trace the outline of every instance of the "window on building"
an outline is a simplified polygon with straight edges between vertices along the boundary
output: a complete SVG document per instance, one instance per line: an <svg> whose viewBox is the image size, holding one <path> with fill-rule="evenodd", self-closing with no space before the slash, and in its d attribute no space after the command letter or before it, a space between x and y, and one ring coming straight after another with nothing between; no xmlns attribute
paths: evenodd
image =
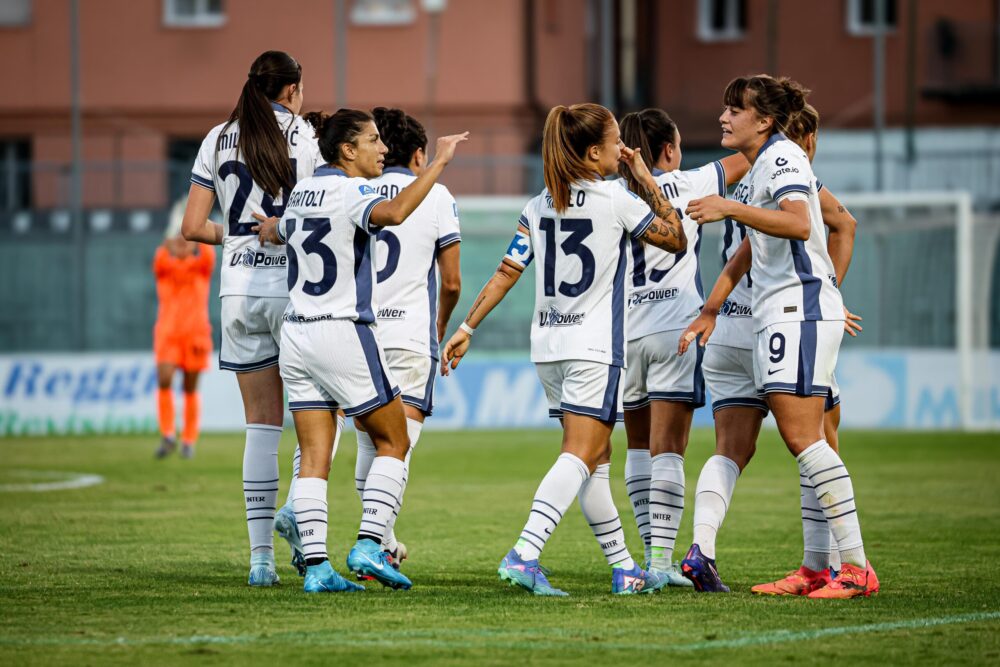
<svg viewBox="0 0 1000 667"><path fill-rule="evenodd" d="M746 31L746 0L698 0L698 37L705 41L722 41L743 39Z"/></svg>
<svg viewBox="0 0 1000 667"><path fill-rule="evenodd" d="M0 27L14 27L27 25L31 19L31 14L32 4L31 0L3 0L0 4Z"/></svg>
<svg viewBox="0 0 1000 667"><path fill-rule="evenodd" d="M169 26L176 27L217 27L223 25L226 19L223 0L164 0L164 23Z"/></svg>
<svg viewBox="0 0 1000 667"><path fill-rule="evenodd" d="M897 0L847 0L847 29L850 34L862 36L875 34L879 6L884 4L885 10L884 24L887 32L894 32L897 26Z"/></svg>
<svg viewBox="0 0 1000 667"><path fill-rule="evenodd" d="M31 204L31 145L29 140L20 138L14 139L0 139L0 211L7 212L30 209Z"/></svg>
<svg viewBox="0 0 1000 667"><path fill-rule="evenodd" d="M350 16L351 22L356 25L379 26L394 26L411 24L415 21L416 13L413 0L353 0Z"/></svg>

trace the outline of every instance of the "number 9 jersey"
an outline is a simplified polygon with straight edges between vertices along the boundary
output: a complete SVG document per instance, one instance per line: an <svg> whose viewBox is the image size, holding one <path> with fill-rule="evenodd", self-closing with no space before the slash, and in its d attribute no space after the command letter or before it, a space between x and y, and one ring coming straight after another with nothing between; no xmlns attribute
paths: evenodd
<svg viewBox="0 0 1000 667"><path fill-rule="evenodd" d="M192 171L191 182L216 193L223 216L223 257L220 296L283 297L287 295L286 278L287 261L284 248L272 246L261 247L256 234L250 229L258 223L251 214L257 213L270 217L281 217L284 207L281 200L276 201L253 182L247 165L237 151L238 121L228 125L221 124L212 129L202 143ZM313 126L277 103L272 103L278 125L287 142L288 151L297 181L313 174L314 170L323 164Z"/></svg>
<svg viewBox="0 0 1000 667"><path fill-rule="evenodd" d="M568 360L589 360L619 367L625 367L626 286L628 238L640 239L656 217L646 203L614 181L580 181L570 188L570 207L561 213L555 212L551 198L546 190L527 204L519 220L519 228L504 258L525 268L537 254L540 266L536 269L536 304L531 334L531 360L535 363Z"/></svg>

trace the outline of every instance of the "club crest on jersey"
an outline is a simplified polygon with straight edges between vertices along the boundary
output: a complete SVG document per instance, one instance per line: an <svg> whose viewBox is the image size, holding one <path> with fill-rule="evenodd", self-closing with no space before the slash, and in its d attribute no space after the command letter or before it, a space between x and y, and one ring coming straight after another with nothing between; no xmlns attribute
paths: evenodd
<svg viewBox="0 0 1000 667"><path fill-rule="evenodd" d="M644 292L632 294L629 299L629 307L632 308L647 303L663 301L674 299L678 296L679 289L675 287L669 288L656 288L648 290Z"/></svg>
<svg viewBox="0 0 1000 667"><path fill-rule="evenodd" d="M405 309L393 308L380 308L377 313L377 319L382 320L401 320L406 318L407 311Z"/></svg>
<svg viewBox="0 0 1000 667"><path fill-rule="evenodd" d="M287 263L287 257L284 253L271 255L261 251L255 251L249 247L244 249L241 253L234 254L230 262L230 267L243 266L249 268L277 268L282 269L286 267Z"/></svg>
<svg viewBox="0 0 1000 667"><path fill-rule="evenodd" d="M727 299L720 310L720 315L736 318L748 318L752 317L752 310L750 305L740 304L734 301Z"/></svg>
<svg viewBox="0 0 1000 667"><path fill-rule="evenodd" d="M560 327L582 325L584 320L584 313L562 313L554 307L550 307L548 311L541 311L538 313L539 317L539 327Z"/></svg>

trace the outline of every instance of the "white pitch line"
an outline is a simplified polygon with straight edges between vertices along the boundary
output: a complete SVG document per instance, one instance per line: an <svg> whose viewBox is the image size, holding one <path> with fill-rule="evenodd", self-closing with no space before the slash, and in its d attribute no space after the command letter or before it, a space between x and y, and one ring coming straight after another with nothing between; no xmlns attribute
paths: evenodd
<svg viewBox="0 0 1000 667"><path fill-rule="evenodd" d="M448 630L402 631L393 636L348 637L333 636L327 631L283 633L264 635L198 635L187 637L170 637L166 636L137 638L117 637L101 638L55 637L22 638L0 637L0 646L89 646L96 647L119 646L140 647L144 646L241 645L289 641L304 645L336 647L466 649L506 648L559 650L569 648L584 650L635 649L633 642L580 641L585 637L567 635L565 641L553 641L551 637L562 633L545 631L542 636L548 639L531 639L518 632L466 629ZM900 621L799 631L780 630L741 637L683 644L643 644L643 650L693 652L798 642L834 636L903 630L919 630L937 626L1000 620L1000 611L994 611ZM461 638L444 640L439 636L453 633Z"/></svg>
<svg viewBox="0 0 1000 667"><path fill-rule="evenodd" d="M23 492L43 492L74 489L84 488L100 484L105 481L101 475L68 472L40 471L18 470L10 474L19 477L28 477L56 479L56 481L47 482L0 484L0 492L14 493Z"/></svg>

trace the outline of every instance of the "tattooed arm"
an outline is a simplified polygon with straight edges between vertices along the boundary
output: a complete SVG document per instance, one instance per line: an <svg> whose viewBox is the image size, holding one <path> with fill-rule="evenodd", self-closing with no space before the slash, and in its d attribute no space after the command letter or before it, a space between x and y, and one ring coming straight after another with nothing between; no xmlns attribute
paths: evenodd
<svg viewBox="0 0 1000 667"><path fill-rule="evenodd" d="M650 185L643 184L640 196L649 206L657 218L652 222L642 238L647 242L667 252L674 253L683 252L687 247L687 241L680 214L663 195L654 182Z"/></svg>
<svg viewBox="0 0 1000 667"><path fill-rule="evenodd" d="M829 228L828 251L837 277L838 285L842 285L852 259L857 222L851 214L827 188L823 187L819 193L822 214L824 223Z"/></svg>

